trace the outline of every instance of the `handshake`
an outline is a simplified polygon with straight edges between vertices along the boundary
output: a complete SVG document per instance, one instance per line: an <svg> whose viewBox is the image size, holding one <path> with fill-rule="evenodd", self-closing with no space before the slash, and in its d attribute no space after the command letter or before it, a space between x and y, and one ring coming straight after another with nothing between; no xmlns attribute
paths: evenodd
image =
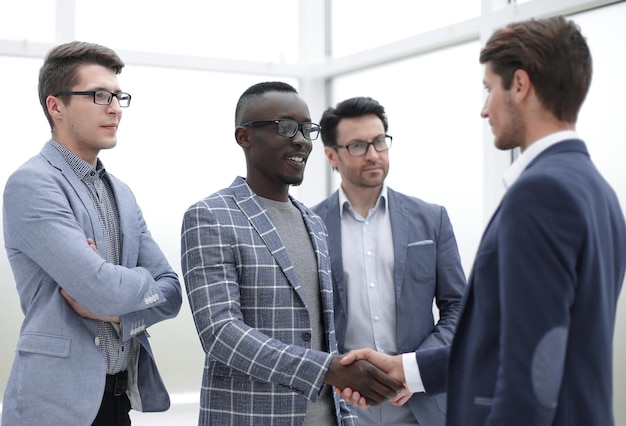
<svg viewBox="0 0 626 426"><path fill-rule="evenodd" d="M341 398L360 408L377 405L389 401L395 405L403 405L412 395L406 384L402 359L402 355L390 356L367 348L350 351L346 354L334 358L325 378L325 383L332 385Z"/></svg>

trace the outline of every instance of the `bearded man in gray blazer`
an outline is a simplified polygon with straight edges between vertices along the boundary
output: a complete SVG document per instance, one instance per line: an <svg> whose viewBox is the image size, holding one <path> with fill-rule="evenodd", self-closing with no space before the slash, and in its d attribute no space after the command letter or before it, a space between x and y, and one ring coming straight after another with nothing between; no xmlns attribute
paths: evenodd
<svg viewBox="0 0 626 426"><path fill-rule="evenodd" d="M313 209L324 221L328 229L334 289L334 315L340 352L367 347L389 354L448 346L452 341L465 284L465 279L452 226L445 208L396 192L385 185L392 137L387 134L388 120L383 106L370 97L356 97L344 101L326 110L321 118L322 136L328 163L341 174L341 188ZM445 420L445 395L433 396L415 393L403 407L404 399L395 401L396 405L387 404L358 411L359 425L443 425ZM433 300L439 309L439 321L434 323Z"/></svg>
<svg viewBox="0 0 626 426"><path fill-rule="evenodd" d="M177 276L149 232L139 207L129 187L106 171L98 157L100 150L113 148L117 142L116 134L123 108L129 106L131 95L121 91L117 77L124 64L115 52L103 46L80 42L71 42L52 49L47 55L39 76L39 98L53 133L39 154L29 160L9 177L4 192L3 206L4 240L25 317L19 335L14 361L4 396L1 424L9 426L58 425L130 425L129 410L164 411L169 408L169 397L156 367L146 331L151 325L177 315L183 299Z"/></svg>

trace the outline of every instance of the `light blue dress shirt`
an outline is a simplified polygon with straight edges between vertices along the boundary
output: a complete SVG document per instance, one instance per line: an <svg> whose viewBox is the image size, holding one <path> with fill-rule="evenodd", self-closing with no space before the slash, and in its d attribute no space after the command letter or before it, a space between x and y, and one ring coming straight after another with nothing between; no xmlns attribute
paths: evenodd
<svg viewBox="0 0 626 426"><path fill-rule="evenodd" d="M343 189L339 189L344 280L347 299L347 326L344 345L346 351L367 347L383 353L393 355L397 354L396 333L396 309L394 275L394 253L391 223L388 206L387 188L384 184L374 208L370 209L365 218L353 209ZM366 409L357 409L360 426L369 426L392 424L401 426L418 424L408 406L397 407L389 403Z"/></svg>
<svg viewBox="0 0 626 426"><path fill-rule="evenodd" d="M369 347L388 354L395 354L397 350L395 333L396 327L395 294L393 277L394 259L391 224L386 201L386 187L384 187L374 208L370 210L365 218L353 209L343 190L339 191L341 210L342 251L347 299L347 326L344 349L348 350Z"/></svg>

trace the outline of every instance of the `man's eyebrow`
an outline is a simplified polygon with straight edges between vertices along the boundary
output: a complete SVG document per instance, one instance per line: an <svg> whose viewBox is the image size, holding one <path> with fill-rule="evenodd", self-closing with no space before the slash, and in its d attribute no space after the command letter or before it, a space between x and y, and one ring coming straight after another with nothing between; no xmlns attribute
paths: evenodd
<svg viewBox="0 0 626 426"><path fill-rule="evenodd" d="M368 143L370 142L359 139L352 139L347 142L349 143ZM373 137L371 141L375 141L385 137L386 135L383 133L382 133L378 135L374 137Z"/></svg>

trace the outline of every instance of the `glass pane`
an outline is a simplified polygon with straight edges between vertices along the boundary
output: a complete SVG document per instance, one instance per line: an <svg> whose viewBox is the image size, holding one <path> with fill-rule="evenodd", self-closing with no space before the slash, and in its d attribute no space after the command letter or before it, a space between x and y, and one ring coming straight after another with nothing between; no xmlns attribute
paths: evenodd
<svg viewBox="0 0 626 426"><path fill-rule="evenodd" d="M292 0L274 0L270 4L255 0L234 0L213 2L194 0L179 0L174 3L158 2L151 0L112 0L107 3L107 10L116 11L104 27L94 24L94 17L102 17L102 3L79 0L76 5L76 38L106 45L118 49L267 62L267 61L296 63L298 58L298 11L297 2Z"/></svg>
<svg viewBox="0 0 626 426"><path fill-rule="evenodd" d="M393 145L389 152L390 168L387 183L394 189L427 201L444 205L447 209L456 233L464 268L468 273L484 225L482 169L483 153L482 120L479 115L482 104L482 68L478 62L479 42L473 42L407 60L334 79L332 104L353 96L370 96L378 100L386 109L389 120L389 132L393 137ZM333 172L334 188L339 186L339 174Z"/></svg>
<svg viewBox="0 0 626 426"><path fill-rule="evenodd" d="M25 40L39 42L53 42L55 38L56 20L56 2L48 0L10 0L10 1L0 1L0 39L21 40Z"/></svg>
<svg viewBox="0 0 626 426"><path fill-rule="evenodd" d="M622 209L626 212L626 169L623 162L626 157L626 125L624 127L626 87L622 82L626 71L626 60L620 40L626 40L626 28L623 23L626 12L625 2L570 17L578 23L589 44L593 60L593 76L589 93L580 113L577 128L578 133L586 143L593 161L600 171L615 190L622 205ZM616 324L614 335L614 416L616 425L626 425L626 369L624 365L626 353L626 300L623 286L618 306Z"/></svg>
<svg viewBox="0 0 626 426"><path fill-rule="evenodd" d="M331 7L333 44L332 53L334 57L344 56L416 35L479 16L481 11L481 0L442 0L436 1L392 0L382 3L378 0L334 0Z"/></svg>
<svg viewBox="0 0 626 426"><path fill-rule="evenodd" d="M50 129L38 100L37 89L38 73L42 61L38 59L29 59L0 56L0 69L2 69L2 77L5 82L2 89L2 102L0 102L0 115L5 133L3 137L5 141L3 152L0 156L0 190L3 190L9 175L29 158L37 154L50 135ZM0 231L0 246L2 250L0 257L0 310L2 314L2 326L0 330L0 361L0 394L4 394L4 388L8 378L21 323L24 318L14 283L13 276L5 250L3 233ZM2 200L0 196L0 211L2 208ZM0 215L0 225L3 220Z"/></svg>
<svg viewBox="0 0 626 426"><path fill-rule="evenodd" d="M626 57L622 52L621 43L617 40L626 40L626 27L622 24L626 14L626 3L620 3L615 5L576 15L571 17L580 27L590 47L593 61L593 74L591 86L586 100L581 109L577 126L579 134L586 142L595 163L616 190L624 209L626 210L626 169L623 162L626 157L626 126L624 126L626 86L620 83L626 73Z"/></svg>

